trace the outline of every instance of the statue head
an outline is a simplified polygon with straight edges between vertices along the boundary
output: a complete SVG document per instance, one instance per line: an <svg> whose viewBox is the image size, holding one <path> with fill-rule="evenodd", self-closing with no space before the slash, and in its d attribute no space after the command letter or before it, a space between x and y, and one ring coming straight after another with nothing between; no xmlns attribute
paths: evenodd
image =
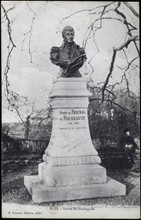
<svg viewBox="0 0 141 220"><path fill-rule="evenodd" d="M62 32L62 36L64 40L64 41L69 43L73 42L74 36L75 33L73 28L71 26L67 26L63 28Z"/></svg>

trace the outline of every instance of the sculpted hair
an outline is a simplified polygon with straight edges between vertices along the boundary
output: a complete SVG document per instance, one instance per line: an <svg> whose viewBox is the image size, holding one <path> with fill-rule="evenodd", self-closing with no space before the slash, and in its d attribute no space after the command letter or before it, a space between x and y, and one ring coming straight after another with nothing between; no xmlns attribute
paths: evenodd
<svg viewBox="0 0 141 220"><path fill-rule="evenodd" d="M73 31L75 33L73 28L70 26L65 26L62 31L62 36L64 39L64 35L66 31Z"/></svg>

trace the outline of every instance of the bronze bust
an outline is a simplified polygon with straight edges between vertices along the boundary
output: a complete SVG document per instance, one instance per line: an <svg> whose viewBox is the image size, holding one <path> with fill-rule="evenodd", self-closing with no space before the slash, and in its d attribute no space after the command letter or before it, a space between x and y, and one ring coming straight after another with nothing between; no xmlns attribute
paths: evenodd
<svg viewBox="0 0 141 220"><path fill-rule="evenodd" d="M62 34L62 36L64 40L62 46L60 47L53 47L51 48L50 57L52 63L59 66L61 71L61 77L81 77L81 75L79 71L79 68L83 65L87 58L86 57L85 50L74 42L73 40L74 38L74 30L72 27L68 26L67 26L63 29Z"/></svg>

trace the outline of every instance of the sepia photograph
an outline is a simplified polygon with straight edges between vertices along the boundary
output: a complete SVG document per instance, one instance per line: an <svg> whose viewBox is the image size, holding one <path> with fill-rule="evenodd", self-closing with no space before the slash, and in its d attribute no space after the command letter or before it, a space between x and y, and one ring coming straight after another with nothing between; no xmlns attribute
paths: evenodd
<svg viewBox="0 0 141 220"><path fill-rule="evenodd" d="M2 192L1 190L2 218L19 218L46 219L50 218L75 219L140 219L140 75L140 67L139 62L140 56L139 13L139 1L31 1L1 1L1 26L2 66L1 70L2 100L1 180Z"/></svg>

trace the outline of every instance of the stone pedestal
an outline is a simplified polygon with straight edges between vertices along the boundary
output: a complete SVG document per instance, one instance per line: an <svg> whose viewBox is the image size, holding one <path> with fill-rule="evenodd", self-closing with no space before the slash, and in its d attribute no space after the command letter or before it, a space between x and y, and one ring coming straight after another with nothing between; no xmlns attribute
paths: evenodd
<svg viewBox="0 0 141 220"><path fill-rule="evenodd" d="M120 183L107 177L105 168L99 165L101 161L96 150L93 145L91 139L89 129L87 112L88 106L88 97L91 95L86 88L86 80L83 78L61 78L54 82L51 96L53 112L53 122L51 138L48 146L43 157L44 162L38 165L38 176L24 176L24 182L25 186L31 195L34 202L40 202L69 200L73 200L87 198L102 197L124 195L126 194L126 186Z"/></svg>

